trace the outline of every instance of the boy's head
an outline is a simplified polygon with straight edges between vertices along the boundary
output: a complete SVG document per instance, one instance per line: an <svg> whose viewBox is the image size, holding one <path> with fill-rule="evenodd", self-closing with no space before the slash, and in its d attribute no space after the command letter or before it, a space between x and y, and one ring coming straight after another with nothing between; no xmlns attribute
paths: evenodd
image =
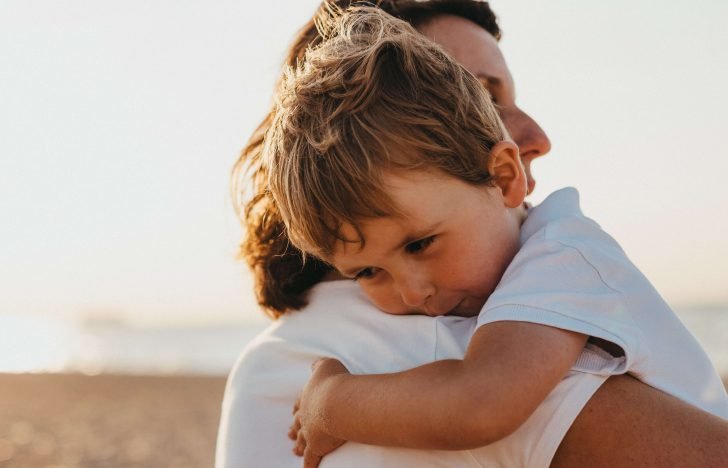
<svg viewBox="0 0 728 468"><path fill-rule="evenodd" d="M478 80L405 22L396 19L375 8L359 7L335 14L319 26L327 40L308 52L301 64L287 72L278 93L277 110L267 137L264 152L270 173L270 187L294 245L335 265L339 270L359 277L365 290L383 310L393 313L475 313L475 298L491 292L517 248L518 218L514 213L521 205L527 187L516 147L507 140L508 136L488 95ZM478 285L451 287L432 280L439 298L436 304L434 292L418 304L400 287L406 284L399 270L410 256L420 258L444 239L463 248L444 251L449 260L437 267L452 278L479 278ZM457 267L464 262L455 255L477 260L471 270ZM411 277L428 268L423 262L406 269ZM390 280L387 288L366 286L383 286L384 275ZM404 263L388 265L400 255ZM396 240L401 246L383 245ZM451 221L446 214L451 212L457 215Z"/></svg>

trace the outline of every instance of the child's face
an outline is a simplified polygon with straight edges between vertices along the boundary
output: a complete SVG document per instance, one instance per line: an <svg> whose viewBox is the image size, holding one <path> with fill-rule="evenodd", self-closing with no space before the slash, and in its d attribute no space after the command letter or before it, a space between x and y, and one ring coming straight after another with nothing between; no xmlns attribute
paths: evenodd
<svg viewBox="0 0 728 468"><path fill-rule="evenodd" d="M392 314L422 314L434 316L449 314L464 316L477 315L518 249L522 207L509 207L500 187L474 186L441 172L412 171L387 174L384 179L393 201L406 216L365 219L360 225L365 241L364 249L359 242L337 242L332 260L335 267L346 276L356 278L362 289L378 308ZM340 233L347 239L358 239L352 225L344 225Z"/></svg>

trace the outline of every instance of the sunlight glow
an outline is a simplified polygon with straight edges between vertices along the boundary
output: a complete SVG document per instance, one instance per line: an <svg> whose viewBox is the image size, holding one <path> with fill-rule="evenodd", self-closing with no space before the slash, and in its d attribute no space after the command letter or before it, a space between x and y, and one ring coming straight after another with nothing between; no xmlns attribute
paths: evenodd
<svg viewBox="0 0 728 468"><path fill-rule="evenodd" d="M72 327L41 317L15 315L1 315L0 320L0 330L2 330L2 339L0 339L0 372L55 372L63 370L69 361L75 332Z"/></svg>

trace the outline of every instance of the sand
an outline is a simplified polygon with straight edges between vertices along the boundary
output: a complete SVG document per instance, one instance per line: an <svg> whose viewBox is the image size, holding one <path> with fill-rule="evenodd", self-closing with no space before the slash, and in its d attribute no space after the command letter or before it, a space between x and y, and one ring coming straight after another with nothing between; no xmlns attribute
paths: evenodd
<svg viewBox="0 0 728 468"><path fill-rule="evenodd" d="M215 440L225 379L209 377L151 377L102 375L93 376L50 374L0 375L0 468L122 468L209 467L213 465Z"/></svg>
<svg viewBox="0 0 728 468"><path fill-rule="evenodd" d="M48 374L30 374L18 375L0 374L0 468L147 467L161 468L209 467L213 465L215 440L225 382L224 378L186 377L92 376Z"/></svg>

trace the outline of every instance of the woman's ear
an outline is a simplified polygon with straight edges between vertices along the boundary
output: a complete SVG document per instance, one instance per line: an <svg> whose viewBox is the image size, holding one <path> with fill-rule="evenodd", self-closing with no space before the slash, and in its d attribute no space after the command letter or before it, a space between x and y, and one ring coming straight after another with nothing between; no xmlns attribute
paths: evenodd
<svg viewBox="0 0 728 468"><path fill-rule="evenodd" d="M527 180L524 168L521 161L518 148L513 141L504 140L493 146L490 152L487 167L489 172L494 179L495 184L501 191L507 207L512 208L517 208L523 204L527 191Z"/></svg>

